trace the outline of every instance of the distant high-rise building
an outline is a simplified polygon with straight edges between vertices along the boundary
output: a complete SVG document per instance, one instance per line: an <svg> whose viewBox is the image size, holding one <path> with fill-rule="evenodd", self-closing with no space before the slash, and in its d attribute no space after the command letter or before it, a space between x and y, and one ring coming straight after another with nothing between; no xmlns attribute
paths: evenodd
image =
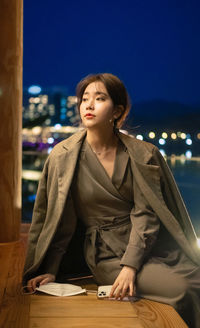
<svg viewBox="0 0 200 328"><path fill-rule="evenodd" d="M79 116L77 110L77 98L74 96L67 96L61 93L55 93L53 97L53 102L55 106L55 114L54 119L53 117L55 123L59 123L63 125L75 125L79 120Z"/></svg>
<svg viewBox="0 0 200 328"><path fill-rule="evenodd" d="M46 126L58 124L65 125L77 125L79 120L79 116L77 110L77 97L68 95L66 91L62 88L55 87L49 88L43 91L39 86L33 86L28 88L24 88L23 101L23 123L25 126L29 125L33 126L33 124Z"/></svg>

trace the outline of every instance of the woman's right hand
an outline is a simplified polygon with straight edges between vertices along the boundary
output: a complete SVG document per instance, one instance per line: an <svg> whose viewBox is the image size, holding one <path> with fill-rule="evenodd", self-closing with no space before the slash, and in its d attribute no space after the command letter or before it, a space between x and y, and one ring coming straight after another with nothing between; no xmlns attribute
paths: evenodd
<svg viewBox="0 0 200 328"><path fill-rule="evenodd" d="M48 274L44 274L31 279L28 281L27 286L28 291L31 292L35 291L36 287L38 287L38 286L46 284L50 282L54 282L55 280L55 275L47 273Z"/></svg>

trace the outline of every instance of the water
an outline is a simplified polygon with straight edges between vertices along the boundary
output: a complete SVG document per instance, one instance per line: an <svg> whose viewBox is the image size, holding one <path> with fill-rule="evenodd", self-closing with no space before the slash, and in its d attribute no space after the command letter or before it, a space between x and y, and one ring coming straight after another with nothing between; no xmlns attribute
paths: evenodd
<svg viewBox="0 0 200 328"><path fill-rule="evenodd" d="M176 181L184 201L194 226L197 234L200 239L200 161L191 160L185 161L183 164L180 159L174 163L170 161L167 161L171 169Z"/></svg>
<svg viewBox="0 0 200 328"><path fill-rule="evenodd" d="M200 161L190 160L185 161L179 160L172 159L167 161L170 167L177 183L182 196L185 203L198 237L200 238ZM22 222L31 222L33 207L38 184L38 174L40 174L45 160L47 156L43 154L34 152L23 152L23 174L24 178L22 181L22 197L23 201L22 205ZM30 178L26 174L31 172L28 170L33 170L34 175Z"/></svg>

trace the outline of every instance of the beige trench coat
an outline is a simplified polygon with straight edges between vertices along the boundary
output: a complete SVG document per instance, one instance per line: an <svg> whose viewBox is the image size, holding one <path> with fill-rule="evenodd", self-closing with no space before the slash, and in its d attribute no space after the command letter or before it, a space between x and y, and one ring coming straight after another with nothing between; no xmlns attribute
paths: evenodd
<svg viewBox="0 0 200 328"><path fill-rule="evenodd" d="M31 229L29 234L28 247L25 263L23 281L25 282L32 277L36 275L50 246L54 242L53 253L51 253L52 262L51 272L57 274L61 260L64 254L76 228L77 220L71 196L70 188L82 143L86 134L86 130L79 132L55 146L45 163L41 179L39 183L37 195L34 207ZM190 219L174 179L165 161L157 148L151 144L137 139L119 132L119 137L127 148L131 161L132 169L134 173L134 178L142 193L166 228L189 258L196 264L200 265L200 252L197 246L197 239ZM59 230L59 235L55 233Z"/></svg>

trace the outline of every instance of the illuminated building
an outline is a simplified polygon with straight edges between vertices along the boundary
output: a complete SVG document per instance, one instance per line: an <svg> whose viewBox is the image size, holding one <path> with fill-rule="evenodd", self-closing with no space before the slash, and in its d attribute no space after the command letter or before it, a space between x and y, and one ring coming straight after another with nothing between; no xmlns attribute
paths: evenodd
<svg viewBox="0 0 200 328"><path fill-rule="evenodd" d="M32 86L27 89L24 91L23 104L24 105L23 110L23 121L24 125L30 124L31 126L31 122L33 122L37 120L40 120L41 124L39 125L50 125L52 120L52 118L55 114L55 105L49 102L49 97L46 93L42 93L42 89L38 86Z"/></svg>
<svg viewBox="0 0 200 328"><path fill-rule="evenodd" d="M36 125L49 126L57 124L66 125L74 125L79 121L79 117L76 106L77 102L77 97L68 95L66 88L60 87L55 87L43 89L40 87L35 85L28 88L24 88L23 101L23 126L32 126Z"/></svg>
<svg viewBox="0 0 200 328"><path fill-rule="evenodd" d="M74 96L68 96L64 95L61 93L55 93L53 97L53 101L55 105L55 111L54 124L58 123L58 122L63 125L72 125L76 124L79 120L79 117L76 106L77 102L77 98Z"/></svg>

